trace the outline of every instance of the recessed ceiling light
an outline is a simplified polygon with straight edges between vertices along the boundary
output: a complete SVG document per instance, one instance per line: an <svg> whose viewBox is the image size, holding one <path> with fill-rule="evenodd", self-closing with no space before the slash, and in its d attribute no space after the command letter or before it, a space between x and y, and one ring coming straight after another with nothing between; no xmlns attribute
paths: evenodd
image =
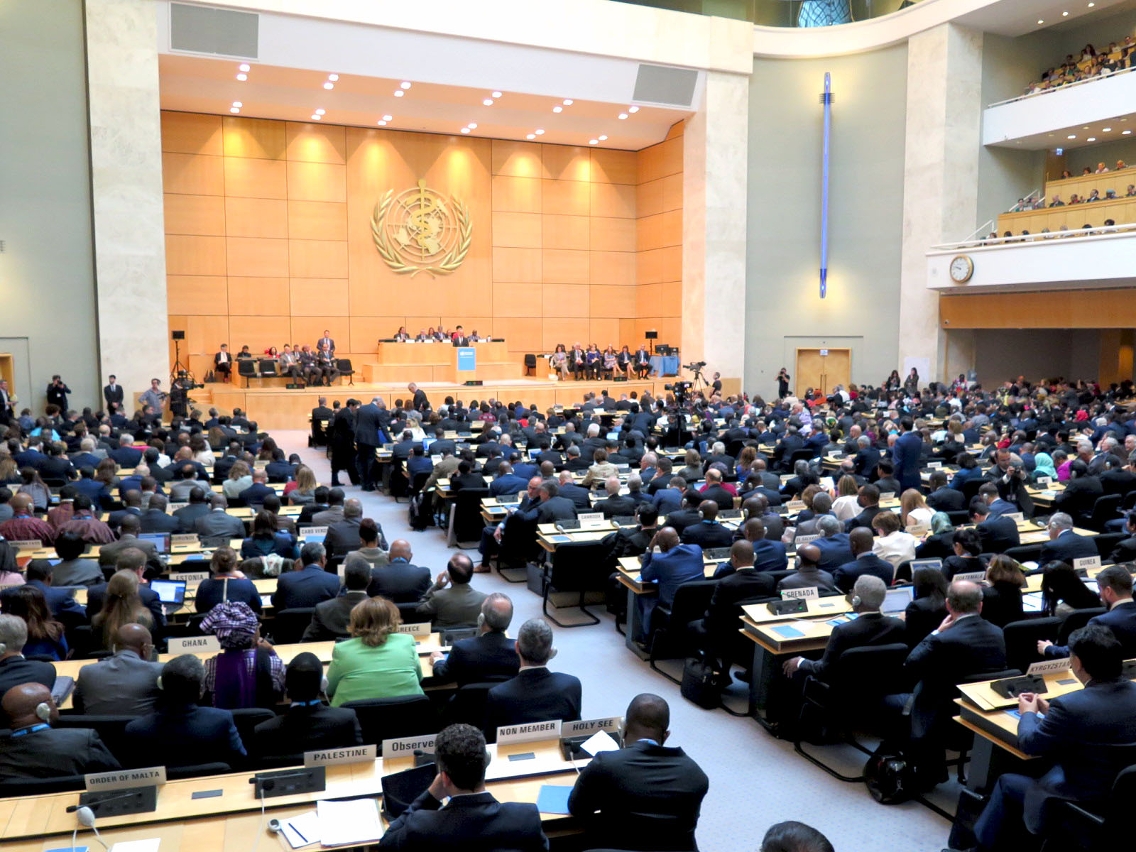
<svg viewBox="0 0 1136 852"><path fill-rule="evenodd" d="M483 101L483 105L486 106L491 106L494 104L494 100L491 98L485 98Z"/></svg>
<svg viewBox="0 0 1136 852"><path fill-rule="evenodd" d="M598 138L599 141L605 141L609 138L608 137L607 135L600 135Z"/></svg>
<svg viewBox="0 0 1136 852"><path fill-rule="evenodd" d="M243 73L239 73L236 77L237 80L242 82L247 80L248 76L247 74Z"/></svg>
<svg viewBox="0 0 1136 852"><path fill-rule="evenodd" d="M318 121L322 120L322 116L318 114L313 114L310 118L314 121Z"/></svg>
<svg viewBox="0 0 1136 852"><path fill-rule="evenodd" d="M563 111L563 107L559 105L552 107L552 111L555 113L560 113Z"/></svg>
<svg viewBox="0 0 1136 852"><path fill-rule="evenodd" d="M491 93L491 97L498 99L502 97L502 93L499 91L494 91Z"/></svg>
<svg viewBox="0 0 1136 852"><path fill-rule="evenodd" d="M536 138L535 134L531 133L526 135L526 139L530 140L534 140Z"/></svg>
<svg viewBox="0 0 1136 852"><path fill-rule="evenodd" d="M621 120L625 120L629 117L627 113L620 113L617 117Z"/></svg>
<svg viewBox="0 0 1136 852"><path fill-rule="evenodd" d="M1083 126L1082 130L1088 130L1090 129L1089 126Z"/></svg>
<svg viewBox="0 0 1136 852"><path fill-rule="evenodd" d="M385 126L389 123L385 120L379 120L377 123L378 126Z"/></svg>
<svg viewBox="0 0 1136 852"><path fill-rule="evenodd" d="M570 106L574 103L573 99L568 98L570 99L564 99L563 101L563 105L566 106Z"/></svg>
<svg viewBox="0 0 1136 852"><path fill-rule="evenodd" d="M336 82L340 79L338 74L329 74L328 76L328 80L332 82Z"/></svg>
<svg viewBox="0 0 1136 852"><path fill-rule="evenodd" d="M239 101L234 101L232 104L233 107L240 108L243 106L243 103Z"/></svg>
<svg viewBox="0 0 1136 852"><path fill-rule="evenodd" d="M632 114L633 114L638 112L640 108L634 105L629 107L628 112Z"/></svg>
<svg viewBox="0 0 1136 852"><path fill-rule="evenodd" d="M392 116L388 114L384 114L382 117L382 120L388 122L393 120Z"/></svg>
<svg viewBox="0 0 1136 852"><path fill-rule="evenodd" d="M234 107L233 106L230 110L231 113L235 114L239 114L240 112L240 108Z"/></svg>
<svg viewBox="0 0 1136 852"><path fill-rule="evenodd" d="M1093 142L1097 141L1096 138L1097 137L1088 137L1086 141L1089 142Z"/></svg>
<svg viewBox="0 0 1136 852"><path fill-rule="evenodd" d="M1038 25L1040 25L1044 24L1044 20L1040 19L1037 21Z"/></svg>
<svg viewBox="0 0 1136 852"><path fill-rule="evenodd" d="M1067 11L1063 11L1062 16L1063 17L1067 17L1069 14L1069 12Z"/></svg>
<svg viewBox="0 0 1136 852"><path fill-rule="evenodd" d="M543 135L546 132L542 129L537 129L534 131L537 136Z"/></svg>
<svg viewBox="0 0 1136 852"><path fill-rule="evenodd" d="M326 114L326 110L322 108L320 108L315 110L315 114L316 114L321 116Z"/></svg>
<svg viewBox="0 0 1136 852"><path fill-rule="evenodd" d="M404 92L401 90L395 90L393 94L394 94L395 97L400 97L400 98L404 96Z"/></svg>
<svg viewBox="0 0 1136 852"><path fill-rule="evenodd" d="M1074 140L1078 137L1074 134L1067 135L1067 139L1072 140Z"/></svg>
<svg viewBox="0 0 1136 852"><path fill-rule="evenodd" d="M474 130L472 129L477 129L478 126L476 122L471 122L467 125L469 129Z"/></svg>
<svg viewBox="0 0 1136 852"><path fill-rule="evenodd" d="M1095 4L1094 2L1090 2L1089 4L1088 2L1088 8L1092 8L1096 5Z"/></svg>
<svg viewBox="0 0 1136 852"><path fill-rule="evenodd" d="M1133 132L1130 130L1124 130L1123 132L1122 130L1122 135L1129 135Z"/></svg>
<svg viewBox="0 0 1136 852"><path fill-rule="evenodd" d="M1110 127L1104 127L1103 129L1102 127L1102 132L1111 132L1112 128Z"/></svg>
<svg viewBox="0 0 1136 852"><path fill-rule="evenodd" d="M463 134L467 134L471 132L469 127L463 127L460 132Z"/></svg>
<svg viewBox="0 0 1136 852"><path fill-rule="evenodd" d="M323 84L323 88L327 90L331 90L334 89L334 84L331 82L326 82Z"/></svg>
<svg viewBox="0 0 1136 852"><path fill-rule="evenodd" d="M239 71L246 72L250 71L250 65L246 63L239 64Z"/></svg>
<svg viewBox="0 0 1136 852"><path fill-rule="evenodd" d="M403 81L400 85L400 89L406 90L411 89L412 83L407 81Z"/></svg>
<svg viewBox="0 0 1136 852"><path fill-rule="evenodd" d="M590 145L596 145L600 142L599 141L598 139L592 139L588 141Z"/></svg>

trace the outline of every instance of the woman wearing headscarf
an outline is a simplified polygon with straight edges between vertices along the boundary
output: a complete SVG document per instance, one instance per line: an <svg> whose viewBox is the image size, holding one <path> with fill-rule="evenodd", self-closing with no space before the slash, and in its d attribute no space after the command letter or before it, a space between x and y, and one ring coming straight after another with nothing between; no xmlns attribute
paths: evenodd
<svg viewBox="0 0 1136 852"><path fill-rule="evenodd" d="M285 666L270 645L261 639L259 621L250 607L243 602L225 601L214 607L201 622L201 631L216 636L223 651L205 662L205 692L211 695L214 708L229 709L260 707L273 710L284 694L285 680Z"/></svg>
<svg viewBox="0 0 1136 852"><path fill-rule="evenodd" d="M916 548L916 559L923 559L936 558L945 559L953 554L952 541L954 533L954 529L949 517L945 512L935 512L931 517L930 525L932 533Z"/></svg>
<svg viewBox="0 0 1136 852"><path fill-rule="evenodd" d="M1036 482L1040 477L1049 477L1053 481L1057 481L1057 472L1052 458L1048 453L1040 452L1034 455L1035 467L1030 477Z"/></svg>

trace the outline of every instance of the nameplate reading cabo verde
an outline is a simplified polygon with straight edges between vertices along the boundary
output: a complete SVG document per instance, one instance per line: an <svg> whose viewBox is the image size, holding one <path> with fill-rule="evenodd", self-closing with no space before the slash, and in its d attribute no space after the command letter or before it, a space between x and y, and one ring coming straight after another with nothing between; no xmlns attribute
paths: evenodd
<svg viewBox="0 0 1136 852"><path fill-rule="evenodd" d="M360 762L372 762L376 760L378 755L378 748L376 744L307 752L304 753L304 766L309 768L323 765L346 764Z"/></svg>
<svg viewBox="0 0 1136 852"><path fill-rule="evenodd" d="M382 752L384 759L413 756L414 751L420 751L433 754L435 745L436 735L424 735L390 739L382 741Z"/></svg>
<svg viewBox="0 0 1136 852"><path fill-rule="evenodd" d="M168 638L168 652L172 655L203 652L219 653L221 649L219 641L216 636L198 636L192 637Z"/></svg>
<svg viewBox="0 0 1136 852"><path fill-rule="evenodd" d="M562 723L562 737L571 737L595 733L602 730L608 733L615 733L619 731L622 725L622 717L610 717L604 718Z"/></svg>
<svg viewBox="0 0 1136 852"><path fill-rule="evenodd" d="M561 735L562 724L560 720L522 724L518 725L502 726L497 729L497 742L498 746L507 744L528 742L549 739L558 739Z"/></svg>
<svg viewBox="0 0 1136 852"><path fill-rule="evenodd" d="M166 783L166 766L153 767L88 774L84 776L85 789L90 792L160 785Z"/></svg>

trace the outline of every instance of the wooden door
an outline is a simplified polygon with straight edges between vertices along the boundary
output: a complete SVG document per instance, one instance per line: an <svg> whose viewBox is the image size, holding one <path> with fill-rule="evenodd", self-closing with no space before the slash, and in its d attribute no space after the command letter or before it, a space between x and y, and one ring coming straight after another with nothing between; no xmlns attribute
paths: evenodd
<svg viewBox="0 0 1136 852"><path fill-rule="evenodd" d="M851 350L847 348L798 348L796 352L796 394L801 397L810 387L828 396L838 384L847 387L850 381L851 365Z"/></svg>

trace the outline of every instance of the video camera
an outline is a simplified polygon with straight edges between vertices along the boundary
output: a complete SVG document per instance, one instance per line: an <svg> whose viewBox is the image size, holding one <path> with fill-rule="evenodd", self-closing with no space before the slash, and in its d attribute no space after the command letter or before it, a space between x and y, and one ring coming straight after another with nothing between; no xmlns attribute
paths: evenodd
<svg viewBox="0 0 1136 852"><path fill-rule="evenodd" d="M682 401L691 390L692 383L688 381L683 381L664 385L664 390L673 392L677 401Z"/></svg>
<svg viewBox="0 0 1136 852"><path fill-rule="evenodd" d="M689 364L683 366L683 369L689 370L695 372L699 372L707 365L707 361L701 361L697 362L692 362Z"/></svg>
<svg viewBox="0 0 1136 852"><path fill-rule="evenodd" d="M184 370L178 372L174 384L177 389L183 390L187 392L199 388L203 388L204 385L195 381L194 377Z"/></svg>

